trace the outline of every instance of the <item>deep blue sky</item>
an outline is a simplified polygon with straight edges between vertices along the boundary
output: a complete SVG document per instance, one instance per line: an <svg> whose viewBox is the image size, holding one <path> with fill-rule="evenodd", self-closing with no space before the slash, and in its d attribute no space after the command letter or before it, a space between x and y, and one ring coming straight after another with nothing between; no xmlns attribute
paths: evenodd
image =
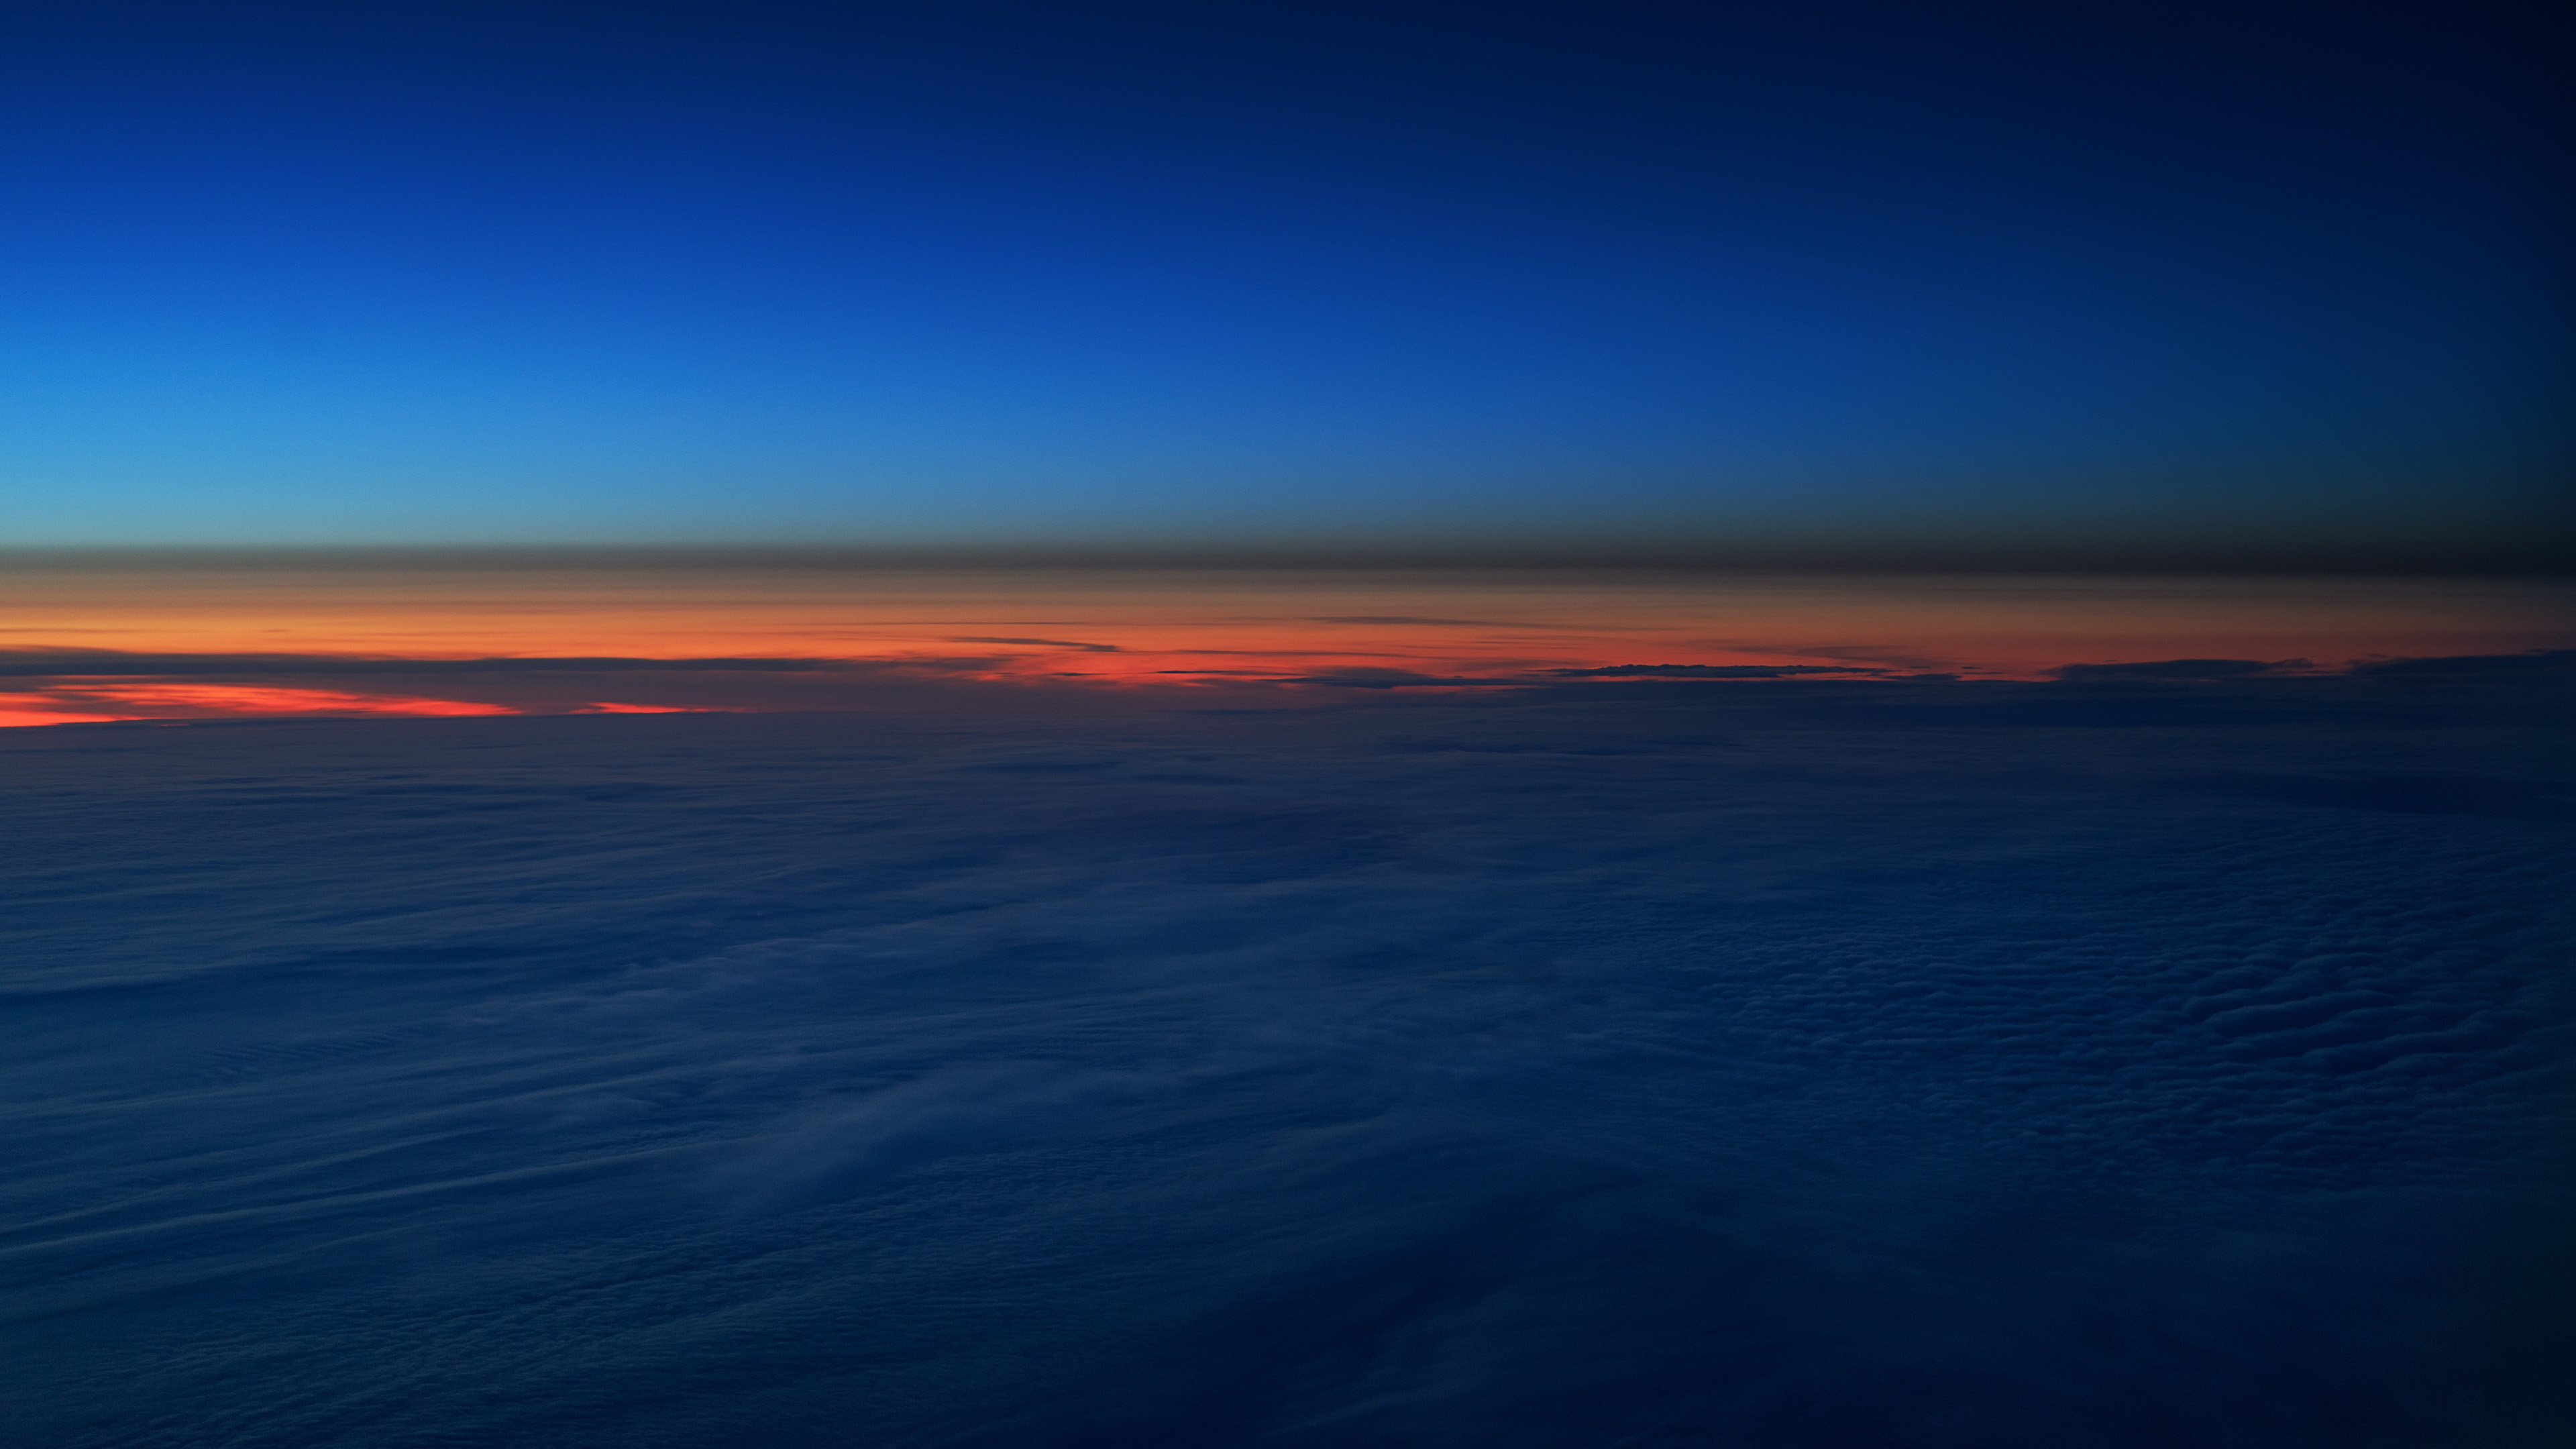
<svg viewBox="0 0 2576 1449"><path fill-rule="evenodd" d="M2439 548L2502 555L2548 533L2564 479L2567 306L2548 36L2477 8L2258 5L1106 4L507 6L16 6L0 43L8 221L0 230L0 481L10 542L1886 540Z"/></svg>

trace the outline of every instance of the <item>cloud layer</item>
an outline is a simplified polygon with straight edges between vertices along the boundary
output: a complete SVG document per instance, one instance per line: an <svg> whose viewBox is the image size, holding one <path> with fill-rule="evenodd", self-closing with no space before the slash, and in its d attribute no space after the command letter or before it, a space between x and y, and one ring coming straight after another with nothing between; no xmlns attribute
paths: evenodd
<svg viewBox="0 0 2576 1449"><path fill-rule="evenodd" d="M646 717L79 727L8 737L19 943L0 976L19 1036L5 1076L15 1174L0 1232L11 1400L48 1445L680 1445L1531 1444L2326 1446L2496 1442L2534 1400L2517 1358L2543 1351L2571 1060L2568 779L2532 675L2510 684L2347 697L2348 681L2252 681L2186 689L2196 715L2161 713L2171 685L1580 681L1506 694L1336 693L1329 708Z"/></svg>

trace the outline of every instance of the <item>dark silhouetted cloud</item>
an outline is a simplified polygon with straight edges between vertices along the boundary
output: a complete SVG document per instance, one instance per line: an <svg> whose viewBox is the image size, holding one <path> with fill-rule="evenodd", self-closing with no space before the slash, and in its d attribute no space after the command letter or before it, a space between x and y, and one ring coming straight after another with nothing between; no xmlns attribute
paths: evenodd
<svg viewBox="0 0 2576 1449"><path fill-rule="evenodd" d="M1553 669L1542 671L1549 678L1671 678L1756 679L1819 675L1875 674L1881 671L1842 666L1788 665L1713 665L1628 664L1602 667Z"/></svg>
<svg viewBox="0 0 2576 1449"><path fill-rule="evenodd" d="M2504 673L2576 671L2576 649L2545 649L2513 654L2406 658L2369 661L2352 666L2352 674L2381 677L2497 674Z"/></svg>
<svg viewBox="0 0 2576 1449"><path fill-rule="evenodd" d="M2303 659L2270 662L2232 659L2176 659L2136 663L2068 664L2049 672L2060 679L2074 682L2136 680L2211 680L2239 678L2311 669L2311 662Z"/></svg>
<svg viewBox="0 0 2576 1449"><path fill-rule="evenodd" d="M1528 680L1517 678L1433 675L1399 668L1370 666L1349 666L1284 678L1283 682L1320 684L1334 687L1368 689L1395 689L1425 687L1507 687L1525 684Z"/></svg>

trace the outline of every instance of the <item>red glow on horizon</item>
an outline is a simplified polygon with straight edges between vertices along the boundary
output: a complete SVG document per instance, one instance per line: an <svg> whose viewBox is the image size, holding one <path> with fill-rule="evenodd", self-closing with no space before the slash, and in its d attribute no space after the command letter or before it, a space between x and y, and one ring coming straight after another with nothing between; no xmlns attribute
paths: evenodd
<svg viewBox="0 0 2576 1449"><path fill-rule="evenodd" d="M63 674L18 660L19 691L0 694L0 727L125 720L289 716L464 716L870 709L894 692L979 683L1201 694L1232 689L1347 699L1346 685L1439 689L1618 677L1659 667L1824 679L1953 674L1970 679L2045 679L2059 665L2168 659L2314 660L2327 671L2360 657L2507 653L2576 643L2576 598L2562 581L2319 578L1733 575L1534 571L1137 570L425 569L243 568L199 571L109 567L0 576L1 648L64 656ZM583 672L581 661L788 661L787 666ZM191 655L203 663L181 679L118 671L113 655ZM565 670L453 668L473 659L565 660ZM304 684L280 655L317 657ZM224 682L224 657L239 657L244 683ZM443 665L405 676L402 659ZM330 664L373 660L366 674Z"/></svg>
<svg viewBox="0 0 2576 1449"><path fill-rule="evenodd" d="M0 705L0 728L35 727L66 724L251 717L343 716L482 717L540 712L497 703L283 686L256 686L206 682L137 684L86 681L15 695L13 704ZM708 706L591 702L567 712L578 714L647 714L725 712ZM100 713L94 705L125 706L125 713Z"/></svg>
<svg viewBox="0 0 2576 1449"><path fill-rule="evenodd" d="M31 727L66 724L122 722L148 717L123 714L103 714L78 712L70 710L45 710L0 706L0 728ZM19 697L42 700L50 697L38 694Z"/></svg>
<svg viewBox="0 0 2576 1449"><path fill-rule="evenodd" d="M156 719L311 715L474 716L505 715L521 712L504 705L408 696L377 695L311 688L217 683L134 683L86 680L22 697L63 704L59 711L8 710L0 713L0 725L111 722ZM122 709L116 714L84 712L100 704Z"/></svg>

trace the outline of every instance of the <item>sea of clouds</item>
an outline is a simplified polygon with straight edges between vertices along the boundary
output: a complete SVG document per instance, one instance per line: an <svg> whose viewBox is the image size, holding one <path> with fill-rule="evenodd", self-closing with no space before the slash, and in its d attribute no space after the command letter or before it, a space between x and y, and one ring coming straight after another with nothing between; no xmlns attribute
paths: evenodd
<svg viewBox="0 0 2576 1449"><path fill-rule="evenodd" d="M2547 1375L2567 1335L2576 815L2559 672L2471 670L2365 679L1625 682L1217 708L996 686L856 713L63 726L0 739L9 910L0 1117L0 1391L27 1446L1138 1446L1142 1445L2401 1446L2559 1443Z"/></svg>

